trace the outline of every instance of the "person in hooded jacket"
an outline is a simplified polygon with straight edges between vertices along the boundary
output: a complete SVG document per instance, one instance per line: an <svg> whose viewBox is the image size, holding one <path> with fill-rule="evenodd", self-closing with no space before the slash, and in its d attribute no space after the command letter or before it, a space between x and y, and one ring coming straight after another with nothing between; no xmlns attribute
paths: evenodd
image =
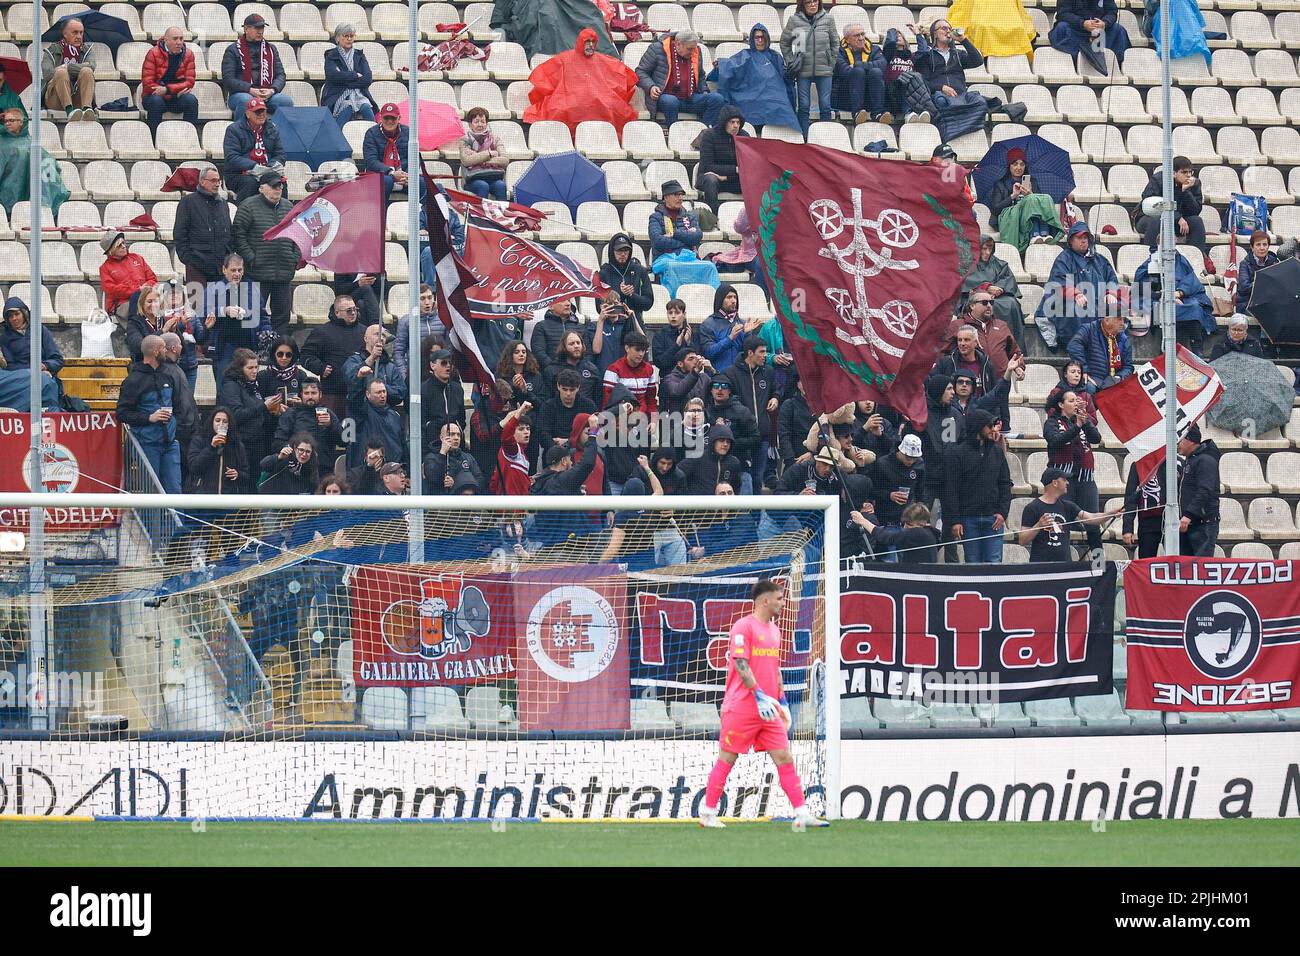
<svg viewBox="0 0 1300 956"><path fill-rule="evenodd" d="M1012 486L1006 456L998 441L993 416L980 408L966 415L966 440L954 450L945 467L944 521L952 525L953 536L962 541L966 563L1001 563L1006 516L1009 512Z"/></svg>
<svg viewBox="0 0 1300 956"><path fill-rule="evenodd" d="M601 428L606 440L602 449L605 466L605 477L611 494L622 494L624 485L630 477L638 473L637 459L642 450L629 434L628 416L639 409L637 399L627 387L617 383L609 389L609 399L605 402Z"/></svg>
<svg viewBox="0 0 1300 956"><path fill-rule="evenodd" d="M555 381L555 395L543 402L535 418L538 444L543 453L552 446L566 442L571 432L574 419L580 415L589 415L596 411L596 407L581 391L581 379L575 371L566 368L560 371Z"/></svg>
<svg viewBox="0 0 1300 956"><path fill-rule="evenodd" d="M778 453L784 468L811 459L813 453L804 449L804 441L815 420L808 406L806 392L801 379L796 379L796 393L782 403L779 408L776 434Z"/></svg>
<svg viewBox="0 0 1300 956"><path fill-rule="evenodd" d="M1085 222L1076 222L1069 229L1061 252L1054 261L1036 314L1035 323L1049 348L1055 350L1069 343L1081 324L1096 320L1119 304L1119 281L1114 268L1108 259L1096 250L1094 238Z"/></svg>
<svg viewBox="0 0 1300 956"><path fill-rule="evenodd" d="M319 480L319 462L315 443L306 434L297 434L277 452L263 457L259 465L258 491L263 494L304 495L314 494Z"/></svg>
<svg viewBox="0 0 1300 956"><path fill-rule="evenodd" d="M456 374L452 351L430 342L424 349L427 358L425 363L428 373L421 383L421 410L424 433L429 441L436 441L446 423L454 423L462 427L465 420L465 395L464 384Z"/></svg>
<svg viewBox="0 0 1300 956"><path fill-rule="evenodd" d="M29 371L31 366L30 343L30 312L24 300L11 295L4 303L4 323L0 327L0 355L3 359L3 368L0 372L0 405L24 412L30 411ZM56 377L64 364L64 358L48 328L42 326L41 334L42 370L41 381L43 409L59 410L61 386Z"/></svg>
<svg viewBox="0 0 1300 956"><path fill-rule="evenodd" d="M682 462L681 469L686 479L685 495L713 495L717 486L722 483L738 488L743 468L741 460L732 453L734 442L732 430L726 424L714 424L709 428L707 447L699 457L686 459Z"/></svg>
<svg viewBox="0 0 1300 956"><path fill-rule="evenodd" d="M1162 541L1165 497L1165 471L1163 463L1150 474L1145 482L1139 483L1136 461L1129 464L1124 497L1122 524L1122 539L1125 546L1132 548L1135 543L1134 531L1136 526L1136 541L1139 558L1156 557Z"/></svg>
<svg viewBox="0 0 1300 956"><path fill-rule="evenodd" d="M716 92L728 104L735 107L757 128L770 124L791 129L798 125L791 91L787 85L785 60L778 50L773 49L770 32L763 23L755 23L750 29L747 48L719 60L708 78L716 80Z"/></svg>
<svg viewBox="0 0 1300 956"><path fill-rule="evenodd" d="M704 355L717 370L724 371L729 369L740 355L742 339L758 330L764 320L755 318L745 322L739 315L739 297L734 285L724 284L715 289L714 302L714 311L700 326L700 344Z"/></svg>
<svg viewBox="0 0 1300 956"><path fill-rule="evenodd" d="M746 493L761 492L766 471L768 455L773 440L772 422L779 405L775 384L775 371L767 363L767 346L765 341L756 334L751 334L742 339L741 352L734 364L721 374L733 383L732 393L755 419L758 432L758 443L754 448L748 474L750 479Z"/></svg>
<svg viewBox="0 0 1300 956"><path fill-rule="evenodd" d="M705 411L710 428L724 423L734 436L734 453L747 469L753 462L761 440L757 421L754 416L736 396L733 380L722 374L715 374L711 382L709 399ZM738 482L731 482L740 494L753 494L752 481L747 470L739 478Z"/></svg>
<svg viewBox="0 0 1300 956"><path fill-rule="evenodd" d="M812 85L816 86L821 121L832 120L832 86L834 69L840 47L839 33L830 11L821 0L800 0L797 9L786 22L780 43L788 74L793 74L797 93L796 114L806 140L810 124L810 103Z"/></svg>
<svg viewBox="0 0 1300 956"><path fill-rule="evenodd" d="M926 465L920 498L933 510L936 502L941 502L946 490L946 477L948 462L956 448L965 440L965 417L955 408L955 391L952 377L933 373L925 382L928 414L925 428L921 433L923 456ZM949 563L956 563L958 559L950 521L944 520L943 525L943 540L945 544L945 560Z"/></svg>
<svg viewBox="0 0 1300 956"><path fill-rule="evenodd" d="M321 378L322 403L341 417L346 416L346 398L349 384L343 370L347 360L364 346L365 326L358 321L358 308L351 296L337 296L331 308L325 324L314 328L309 334L300 353L300 361L302 366Z"/></svg>
<svg viewBox="0 0 1300 956"><path fill-rule="evenodd" d="M229 409L236 427L244 441L251 463L259 463L264 456L278 417L286 408L278 392L265 397L258 391L257 380L258 361L255 353L247 349L240 349L235 352L220 384L218 403Z"/></svg>
<svg viewBox="0 0 1300 956"><path fill-rule="evenodd" d="M463 429L459 423L450 422L442 426L437 446L426 455L424 461L424 471L426 482L426 494L457 494L456 483L468 476L479 493L487 487L475 458L463 449Z"/></svg>
<svg viewBox="0 0 1300 956"><path fill-rule="evenodd" d="M653 283L646 268L633 255L633 242L627 233L617 233L612 238L607 248L608 258L600 267L599 277L608 287L620 293L623 302L637 326L644 329L643 314L654 305Z"/></svg>
<svg viewBox="0 0 1300 956"><path fill-rule="evenodd" d="M1180 554L1189 556L1214 557L1220 525L1220 490L1219 470L1221 451L1213 440L1202 440L1199 425L1193 424L1179 441L1177 450L1182 461L1179 478L1180 530Z"/></svg>
<svg viewBox="0 0 1300 956"><path fill-rule="evenodd" d="M552 361L545 367L546 393L553 396L557 394L559 377L567 370L572 372L579 378L579 395L592 404L594 412L597 401L602 397L603 384L600 371L590 356L585 338L580 331L568 331L563 334L559 347L552 355Z"/></svg>
<svg viewBox="0 0 1300 956"><path fill-rule="evenodd" d="M729 105L723 107L719 112L717 124L701 134L699 142L700 159L696 173L696 186L701 192L705 201L716 216L719 210L719 192L739 193L740 189L738 165L735 142L736 136L749 136L742 128L744 120L739 109Z"/></svg>
<svg viewBox="0 0 1300 956"><path fill-rule="evenodd" d="M242 494L248 492L252 478L246 449L229 410L222 406L217 406L191 439L188 450L188 476L187 491L196 494Z"/></svg>

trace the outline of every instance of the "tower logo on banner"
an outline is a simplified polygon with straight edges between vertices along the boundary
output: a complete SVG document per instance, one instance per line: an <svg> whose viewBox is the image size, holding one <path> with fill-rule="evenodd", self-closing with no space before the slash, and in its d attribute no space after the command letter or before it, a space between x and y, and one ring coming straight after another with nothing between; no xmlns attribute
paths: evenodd
<svg viewBox="0 0 1300 956"><path fill-rule="evenodd" d="M311 256L318 256L324 253L334 241L341 224L341 216L336 206L327 199L319 198L310 209L299 215L297 222L309 235L311 243Z"/></svg>
<svg viewBox="0 0 1300 956"><path fill-rule="evenodd" d="M1187 614L1184 631L1185 648L1192 663L1203 674L1214 679L1233 679L1246 672L1254 664L1262 643L1262 626L1259 612L1248 599L1236 593L1224 590L1206 594L1194 603Z"/></svg>
<svg viewBox="0 0 1300 956"><path fill-rule="evenodd" d="M553 679L568 683L581 683L592 680L606 670L616 657L620 638L617 615L607 600L599 593L589 588L567 586L549 591L538 601L528 616L525 635L528 651L539 668Z"/></svg>
<svg viewBox="0 0 1300 956"><path fill-rule="evenodd" d="M838 338L854 346L866 346L899 359L915 334L918 320L917 310L912 302L894 298L878 308L870 308L866 280L889 270L916 270L919 266L917 259L894 259L891 245L903 250L915 244L919 236L917 224L911 216L898 209L883 209L874 220L863 216L862 189L854 187L850 191L852 211L846 216L839 203L831 199L819 199L809 204L809 215L821 239L827 243L818 254L835 262L841 271L853 279L853 289L827 288L825 294L843 324L853 331L837 327L835 331ZM852 228L852 239L846 247L830 242L843 234L846 228ZM879 252L873 249L866 228L871 228L883 246Z"/></svg>
<svg viewBox="0 0 1300 956"><path fill-rule="evenodd" d="M79 461L74 453L66 446L49 440L47 436L40 444L42 491L53 493L70 493L77 487L81 473ZM30 492L30 470L31 455L30 451L23 458L21 469L22 478L25 485Z"/></svg>

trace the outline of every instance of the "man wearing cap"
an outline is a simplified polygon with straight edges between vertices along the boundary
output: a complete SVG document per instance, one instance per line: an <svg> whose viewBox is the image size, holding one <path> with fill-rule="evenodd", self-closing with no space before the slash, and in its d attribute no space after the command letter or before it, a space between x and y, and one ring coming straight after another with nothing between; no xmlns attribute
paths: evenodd
<svg viewBox="0 0 1300 956"><path fill-rule="evenodd" d="M228 96L228 103L236 120L244 113L247 103L253 99L261 100L272 113L282 107L295 106L293 99L282 92L285 86L286 78L282 62L272 43L265 40L266 21L259 13L251 13L243 20L243 29L238 39L227 46L222 59L221 82Z"/></svg>
<svg viewBox="0 0 1300 956"><path fill-rule="evenodd" d="M424 433L430 442L440 435L445 425L450 423L463 424L465 413L464 405L465 395L463 384L455 374L450 350L432 344L427 350L428 357L427 364L429 375L421 382L421 409Z"/></svg>
<svg viewBox="0 0 1300 956"><path fill-rule="evenodd" d="M754 494L750 468L761 440L757 422L754 416L734 394L734 382L724 374L716 372L711 379L709 399L705 406L706 418L713 428L720 424L726 425L734 437L734 453L746 470L730 483L737 487L741 495Z"/></svg>
<svg viewBox="0 0 1300 956"><path fill-rule="evenodd" d="M676 122L681 110L697 114L707 127L714 127L725 100L720 94L709 91L705 78L698 34L689 30L682 30L649 44L636 69L638 85L644 90L652 119L662 112L664 126L670 126Z"/></svg>
<svg viewBox="0 0 1300 956"><path fill-rule="evenodd" d="M386 200L394 189L405 192L408 184L407 163L408 159L409 127L401 123L398 105L390 102L383 105L378 112L378 123L366 130L362 146L364 171L383 174Z"/></svg>
<svg viewBox="0 0 1300 956"><path fill-rule="evenodd" d="M573 449L567 444L554 445L545 451L542 458L543 470L534 483L532 489L532 495L557 496L562 495L566 496L583 494L583 486L599 461L599 449L597 441L587 440L579 457L575 462Z"/></svg>
<svg viewBox="0 0 1300 956"><path fill-rule="evenodd" d="M1043 494L1030 502L1024 509L1018 538L1019 544L1030 549L1030 562L1062 562L1072 560L1070 541L1071 526L1081 523L1095 526L1124 511L1122 505L1108 512L1100 513L1085 511L1065 497L1069 489L1069 476L1060 468L1049 466L1042 473Z"/></svg>
<svg viewBox="0 0 1300 956"><path fill-rule="evenodd" d="M123 319L127 318L129 299L137 292L143 288L157 284L158 278L143 257L128 250L124 234L115 230L107 233L99 243L106 256L99 268L100 285L105 299L105 309Z"/></svg>
<svg viewBox="0 0 1300 956"><path fill-rule="evenodd" d="M950 524L953 537L963 541L966 563L1001 563L1006 516L1010 507L1012 485L1005 453L1000 446L992 414L977 408L966 416L966 440L953 451L946 468L945 491L942 501L944 520Z"/></svg>
<svg viewBox="0 0 1300 956"><path fill-rule="evenodd" d="M876 519L877 524L887 526L901 525L903 509L920 498L921 486L924 476L921 438L916 434L903 435L894 454L878 457L869 472L873 484ZM878 548L876 553L886 561L898 561L892 549Z"/></svg>
<svg viewBox="0 0 1300 956"><path fill-rule="evenodd" d="M484 486L484 479L475 458L463 450L463 428L458 422L449 422L443 425L439 434L437 447L426 454L424 461L425 486L427 494L456 494L464 492L456 490L457 481L469 480L474 484L476 491L481 492Z"/></svg>
<svg viewBox="0 0 1300 956"><path fill-rule="evenodd" d="M828 445L818 451L810 461L786 469L776 490L781 494L829 495L839 495L841 487L837 459Z"/></svg>
<svg viewBox="0 0 1300 956"><path fill-rule="evenodd" d="M609 288L618 291L633 320L644 329L643 314L654 305L653 283L647 269L633 255L633 242L627 233L617 233L612 237L607 250L607 261L600 266L600 278ZM660 366L661 373L667 371Z"/></svg>
<svg viewBox="0 0 1300 956"><path fill-rule="evenodd" d="M409 485L404 466L397 462L387 462L380 470L381 481L383 488L382 495L408 495Z"/></svg>
<svg viewBox="0 0 1300 956"><path fill-rule="evenodd" d="M293 205L284 195L283 175L277 171L269 171L260 178L257 192L239 204L232 227L232 239L235 250L244 260L247 276L258 285L276 335L283 335L291 318L292 282L299 259L299 250L291 240L282 238L269 241L263 238L265 232L285 219Z"/></svg>
<svg viewBox="0 0 1300 956"><path fill-rule="evenodd" d="M98 55L91 45L85 41L85 29L81 20L73 18L64 22L60 40L47 45L43 50L44 102L46 108L53 110L62 109L69 120L95 121L99 118L94 106L96 72L112 73L104 64L100 64Z"/></svg>
<svg viewBox="0 0 1300 956"><path fill-rule="evenodd" d="M694 251L703 239L703 234L693 213L684 208L685 189L678 180L667 180L662 187L662 201L652 212L648 221L648 229L653 257L657 258L662 255L676 253L686 250Z"/></svg>
<svg viewBox="0 0 1300 956"><path fill-rule="evenodd" d="M234 195L234 202L238 205L256 193L263 177L282 170L286 161L286 156L277 127L267 119L267 104L258 97L246 101L246 108L225 131L223 145L226 184Z"/></svg>
<svg viewBox="0 0 1300 956"><path fill-rule="evenodd" d="M0 406L23 412L30 412L30 333L29 329L30 313L26 303L18 297L9 297L4 304L4 324L0 328ZM55 378L64 364L64 358L48 328L42 327L42 405L44 409L59 410L60 388Z"/></svg>
<svg viewBox="0 0 1300 956"><path fill-rule="evenodd" d="M1202 441L1199 425L1193 424L1179 441L1177 450L1181 460L1179 498L1181 512L1180 525L1180 554L1188 556L1214 557L1220 524L1219 467L1220 450L1213 440Z"/></svg>
<svg viewBox="0 0 1300 956"><path fill-rule="evenodd" d="M195 191L183 197L177 205L173 235L177 255L185 266L185 282L205 285L222 279L222 267L226 256L232 249L231 220L228 201L221 193L221 175L214 165L204 164L200 169Z"/></svg>

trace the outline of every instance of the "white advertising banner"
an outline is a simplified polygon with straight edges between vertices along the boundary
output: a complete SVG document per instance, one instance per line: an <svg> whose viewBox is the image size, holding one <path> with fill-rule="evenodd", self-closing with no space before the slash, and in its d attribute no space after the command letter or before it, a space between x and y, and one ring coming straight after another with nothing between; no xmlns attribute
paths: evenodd
<svg viewBox="0 0 1300 956"><path fill-rule="evenodd" d="M706 741L496 741L281 743L189 742L62 742L0 741L0 814L341 819L464 817L687 819L697 813L717 745ZM879 740L851 740L842 743L842 813L845 818L879 820L1094 820L1300 817L1300 732L1223 734ZM743 757L728 781L724 813L749 817L790 813L769 761L753 754ZM809 744L799 767L816 805L818 781Z"/></svg>

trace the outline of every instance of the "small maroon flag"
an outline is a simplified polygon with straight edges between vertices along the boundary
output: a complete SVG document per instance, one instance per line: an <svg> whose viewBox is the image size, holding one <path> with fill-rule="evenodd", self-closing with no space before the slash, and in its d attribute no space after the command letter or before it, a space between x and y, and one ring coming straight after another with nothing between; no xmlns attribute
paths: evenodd
<svg viewBox="0 0 1300 956"><path fill-rule="evenodd" d="M513 232L538 230L542 219L546 218L546 213L533 207L512 202L483 198L474 194L446 188L446 193L455 210L463 215L476 216L487 219Z"/></svg>
<svg viewBox="0 0 1300 956"><path fill-rule="evenodd" d="M353 179L325 186L294 205L283 221L265 232L264 240L288 239L298 247L301 259L326 271L350 273L379 273L384 271L384 202L382 176L377 173L365 173Z"/></svg>
<svg viewBox="0 0 1300 956"><path fill-rule="evenodd" d="M160 191L164 192L179 191L196 191L200 176L198 167L180 167L161 185Z"/></svg>
<svg viewBox="0 0 1300 956"><path fill-rule="evenodd" d="M794 355L813 413L832 410L849 401L871 399L897 409L919 426L928 418L923 384L938 355L964 279L976 262L980 236L964 188L964 174L955 164L947 167L867 158L834 149L748 137L735 141L748 221L758 225L759 253L783 331Z"/></svg>

